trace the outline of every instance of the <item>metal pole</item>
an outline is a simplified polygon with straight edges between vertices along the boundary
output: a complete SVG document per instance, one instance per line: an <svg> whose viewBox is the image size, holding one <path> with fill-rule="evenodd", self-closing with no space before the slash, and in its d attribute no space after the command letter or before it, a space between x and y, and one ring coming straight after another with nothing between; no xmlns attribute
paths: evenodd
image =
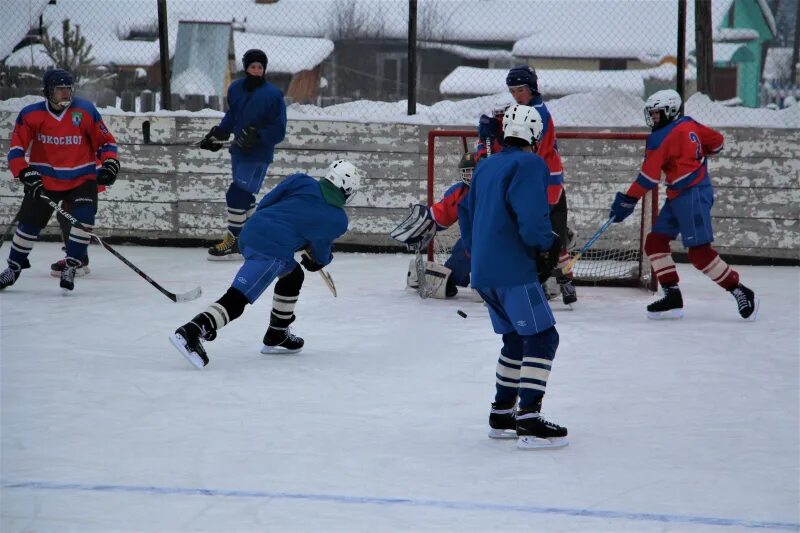
<svg viewBox="0 0 800 533"><path fill-rule="evenodd" d="M416 94L417 32L417 0L409 0L408 37L408 46L407 59L408 73L407 71L408 89L407 100L408 104L407 109L407 115L416 115Z"/></svg>
<svg viewBox="0 0 800 533"><path fill-rule="evenodd" d="M677 58L677 71L676 90L681 98L685 103L685 79L686 57L685 49L686 33L686 23L687 7L686 0L679 0L678 7Z"/></svg>
<svg viewBox="0 0 800 533"><path fill-rule="evenodd" d="M157 0L158 10L158 21L160 60L161 88L161 109L172 110L171 97L170 74L170 63L168 41L168 34L167 15L166 0Z"/></svg>

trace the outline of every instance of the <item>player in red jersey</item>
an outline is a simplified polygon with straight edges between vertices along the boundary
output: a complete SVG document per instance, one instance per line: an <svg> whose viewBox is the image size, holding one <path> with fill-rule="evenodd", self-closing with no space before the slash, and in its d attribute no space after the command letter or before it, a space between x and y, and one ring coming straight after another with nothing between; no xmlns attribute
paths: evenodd
<svg viewBox="0 0 800 533"><path fill-rule="evenodd" d="M556 271L556 280L559 286L564 304L570 305L578 300L571 271L565 275L561 273L562 267L566 266L570 259L567 249L570 241L567 228L568 208L564 184L563 167L558 150L555 123L538 89L538 79L535 69L523 64L510 69L506 78L506 85L517 104L533 107L541 115L544 129L537 153L546 163L549 171L548 184L548 202L550 206L550 214L553 230L560 236L562 247ZM494 118L483 114L479 120L478 134L480 139L478 146L478 154L485 154L489 148L493 154L501 151L503 147L502 123L503 113L494 112Z"/></svg>
<svg viewBox="0 0 800 533"><path fill-rule="evenodd" d="M632 213L639 198L658 185L662 170L666 177L667 198L650 233L645 240L645 252L652 265L664 293L664 297L647 306L648 318L681 318L683 314L682 296L678 286L679 278L670 250L670 242L680 234L691 263L721 287L730 292L736 300L740 316L747 320L756 320L759 302L753 291L739 282L739 274L724 261L712 246L711 208L714 202L713 191L707 168L707 156L718 153L723 148L724 138L720 133L695 121L690 117L681 115L682 99L674 89L655 92L646 102L644 110L646 123L653 129L646 142L645 160L637 177L626 193L617 192L609 214L619 223Z"/></svg>
<svg viewBox="0 0 800 533"><path fill-rule="evenodd" d="M23 183L25 192L16 229L9 252L8 267L0 275L0 289L4 289L17 281L23 269L30 267L28 257L40 233L52 215L54 209L41 197L45 196L56 203L64 201L72 202L72 215L86 227L93 228L96 211L98 185L111 185L115 181L120 167L117 157L117 146L114 137L107 129L94 105L89 101L73 97L73 77L68 71L53 69L46 72L43 78L45 100L23 108L17 118L12 135L8 157L8 165L14 177ZM91 237L85 232L73 226L66 244L65 267L60 274L60 286L66 290L73 290L76 269L81 267Z"/></svg>

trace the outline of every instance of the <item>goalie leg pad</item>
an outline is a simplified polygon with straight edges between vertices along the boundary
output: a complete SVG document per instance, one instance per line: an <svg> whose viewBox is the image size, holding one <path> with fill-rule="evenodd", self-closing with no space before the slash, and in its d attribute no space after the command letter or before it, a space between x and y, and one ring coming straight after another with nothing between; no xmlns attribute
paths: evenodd
<svg viewBox="0 0 800 533"><path fill-rule="evenodd" d="M446 290L448 279L452 273L450 269L435 262L425 261L425 275L424 284L428 289L431 297L439 299L444 299L447 297Z"/></svg>
<svg viewBox="0 0 800 533"><path fill-rule="evenodd" d="M417 271L416 263L416 259L410 259L406 280L406 287L415 290L419 287Z"/></svg>

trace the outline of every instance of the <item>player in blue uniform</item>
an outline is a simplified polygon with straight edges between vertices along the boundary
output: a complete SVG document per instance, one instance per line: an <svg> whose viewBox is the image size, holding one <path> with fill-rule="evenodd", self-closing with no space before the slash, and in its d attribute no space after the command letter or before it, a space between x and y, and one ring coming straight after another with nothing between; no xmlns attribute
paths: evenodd
<svg viewBox="0 0 800 533"><path fill-rule="evenodd" d="M739 274L724 261L712 246L711 208L714 202L712 186L707 167L707 158L722 150L724 142L722 134L688 117L680 117L682 99L675 90L662 90L651 95L645 104L645 118L652 131L647 140L645 158L638 176L625 193L617 193L610 212L615 222L621 222L632 213L639 198L659 184L661 173L665 174L667 198L651 231L645 241L645 251L664 293L664 297L647 306L648 319L679 318L683 317L683 299L678 285L679 277L671 254L670 243L680 234L691 264L722 288L730 292L736 301L740 316L746 320L756 320L758 312L759 300L751 289L740 283Z"/></svg>
<svg viewBox="0 0 800 533"><path fill-rule="evenodd" d="M232 182L226 193L227 216L228 226L221 242L209 249L209 260L241 259L237 238L243 226L255 207L256 196L262 185L269 166L273 160L275 146L284 139L286 131L286 107L282 92L264 79L268 58L262 50L252 49L245 52L242 60L246 77L233 82L228 89L227 98L229 109L218 126L213 127L200 144L201 148L212 151L221 150L220 140L228 140L233 133L235 139L230 148L232 167Z"/></svg>
<svg viewBox="0 0 800 533"><path fill-rule="evenodd" d="M319 180L302 173L290 175L261 200L255 212L245 225L239 239L245 261L235 276L231 286L223 296L204 311L176 330L170 338L174 346L196 367L201 368L210 362L201 342L215 340L218 330L242 314L246 305L254 303L269 285L276 279L270 323L263 341L262 353L295 353L302 349L305 340L290 333L289 326L295 319L294 310L304 278L303 270L294 259L295 252L305 250L310 257L302 257L301 264L309 271L318 271L333 260L331 247L334 240L346 232L349 222L343 206L353 197L360 185L360 173L352 163L339 159L332 163L325 177Z"/></svg>
<svg viewBox="0 0 800 533"><path fill-rule="evenodd" d="M537 154L544 160L548 167L548 202L550 206L553 230L559 235L562 243L562 249L557 266L556 279L565 305L571 305L577 301L577 294L573 281L573 272L563 274L560 269L568 264L570 258L568 247L570 240L568 226L568 207L564 183L563 166L558 149L555 123L538 89L538 78L535 70L527 65L521 65L510 69L506 78L506 84L510 93L518 104L534 107L542 118L543 130L542 136L537 145ZM478 154L485 153L489 148L494 153L499 151L502 147L501 123L503 115L495 112L493 117L482 115L479 120L478 133L479 137Z"/></svg>
<svg viewBox="0 0 800 533"><path fill-rule="evenodd" d="M535 108L517 104L506 110L503 121L504 149L476 167L469 193L459 206L459 220L463 244L471 256L472 284L487 304L494 331L502 336L503 343L496 373L496 392L490 415L490 437L499 438L518 437L518 447L523 449L566 446L567 429L545 420L540 413L549 374L559 341L554 318L541 284L548 278L555 267L562 244L552 229L547 196L548 168L544 160L534 153L543 129L541 117ZM519 397L519 410L514 411Z"/></svg>

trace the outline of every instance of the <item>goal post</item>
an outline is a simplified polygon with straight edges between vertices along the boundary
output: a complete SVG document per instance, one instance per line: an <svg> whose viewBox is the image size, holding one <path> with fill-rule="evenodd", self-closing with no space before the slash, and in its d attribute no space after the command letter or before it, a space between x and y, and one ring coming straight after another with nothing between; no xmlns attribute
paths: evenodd
<svg viewBox="0 0 800 533"><path fill-rule="evenodd" d="M576 240L578 249L606 220L615 191L624 191L639 171L646 133L569 131L559 131L558 144L564 168L565 186L569 211L568 226L578 233ZM644 252L644 242L653 225L658 212L658 187L639 201L633 215L620 224L613 224L575 264L573 272L576 283L617 286L638 286L656 290L655 276ZM459 179L458 162L464 152L474 150L478 139L475 130L433 130L428 133L427 160L427 202L429 206L438 201L446 190ZM428 250L428 259L444 263L459 235L458 223L447 230L437 233Z"/></svg>

